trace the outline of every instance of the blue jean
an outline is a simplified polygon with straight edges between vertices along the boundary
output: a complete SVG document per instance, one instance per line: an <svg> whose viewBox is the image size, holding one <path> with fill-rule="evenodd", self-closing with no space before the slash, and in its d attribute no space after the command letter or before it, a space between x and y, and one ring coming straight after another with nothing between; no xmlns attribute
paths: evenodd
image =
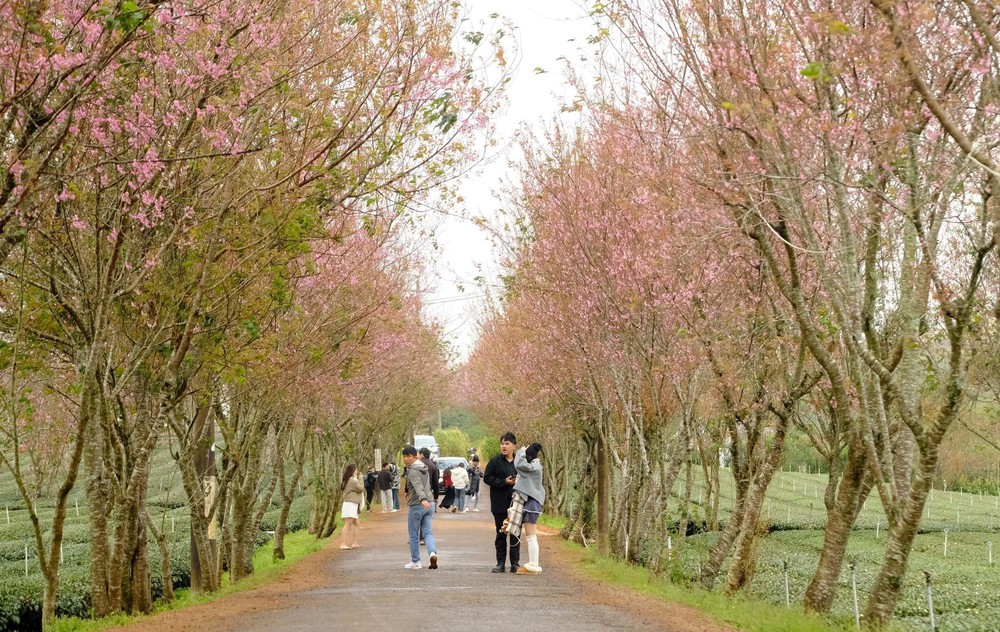
<svg viewBox="0 0 1000 632"><path fill-rule="evenodd" d="M436 547L432 529L433 507L426 509L419 505L410 505L408 512L408 521L409 543L412 562L420 562L419 542L422 535L427 547L428 553L436 553Z"/></svg>
<svg viewBox="0 0 1000 632"><path fill-rule="evenodd" d="M393 506L397 511L400 507L399 500L399 488L392 488L392 492Z"/></svg>
<svg viewBox="0 0 1000 632"><path fill-rule="evenodd" d="M455 492L456 496L456 505L458 513L465 511L467 498L466 493L467 489L460 489L456 488Z"/></svg>

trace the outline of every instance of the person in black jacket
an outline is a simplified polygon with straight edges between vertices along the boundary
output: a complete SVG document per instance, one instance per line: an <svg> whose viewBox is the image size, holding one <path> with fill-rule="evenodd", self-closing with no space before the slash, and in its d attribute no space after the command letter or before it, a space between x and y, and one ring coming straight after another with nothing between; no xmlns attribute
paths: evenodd
<svg viewBox="0 0 1000 632"><path fill-rule="evenodd" d="M430 485L432 489L433 497L435 502L432 505L432 513L436 513L437 503L439 496L439 482L440 474L438 466L430 457L431 452L426 446L419 449L419 460L427 467ZM420 536L420 543L424 542L423 534L421 531Z"/></svg>
<svg viewBox="0 0 1000 632"><path fill-rule="evenodd" d="M371 511L371 502L373 498L374 492L377 482L377 476L374 467L369 467L364 480L364 485L366 493L365 504L366 511Z"/></svg>
<svg viewBox="0 0 1000 632"><path fill-rule="evenodd" d="M483 480L490 488L490 496L491 512L494 518L496 530L495 542L497 565L491 570L495 573L502 573L508 553L508 536L500 531L512 501L513 489L516 479L516 471L514 465L514 455L517 447L516 438L510 431L500 437L501 454L494 456L488 463L485 470ZM509 546L510 572L516 573L519 566L520 540L511 536Z"/></svg>
<svg viewBox="0 0 1000 632"><path fill-rule="evenodd" d="M381 513L386 513L393 510L392 489L392 476L389 467L389 462L382 463L382 468L378 474L377 479L378 486L380 493Z"/></svg>

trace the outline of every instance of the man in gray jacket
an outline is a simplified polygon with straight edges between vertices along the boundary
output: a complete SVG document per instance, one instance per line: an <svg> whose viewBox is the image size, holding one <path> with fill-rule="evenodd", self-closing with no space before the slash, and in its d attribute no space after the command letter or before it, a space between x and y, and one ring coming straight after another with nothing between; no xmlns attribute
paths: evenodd
<svg viewBox="0 0 1000 632"><path fill-rule="evenodd" d="M402 451L403 462L406 467L406 497L408 508L408 530L411 561L403 567L407 569L420 569L420 539L422 535L429 553L429 569L436 569L438 560L432 526L434 511L434 498L428 470L422 461L417 458L417 449L408 444Z"/></svg>

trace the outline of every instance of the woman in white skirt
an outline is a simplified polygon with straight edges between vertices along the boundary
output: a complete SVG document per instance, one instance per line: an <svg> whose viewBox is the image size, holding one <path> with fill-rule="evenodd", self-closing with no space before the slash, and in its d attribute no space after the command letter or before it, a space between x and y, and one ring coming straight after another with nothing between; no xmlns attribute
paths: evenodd
<svg viewBox="0 0 1000 632"><path fill-rule="evenodd" d="M340 549L346 550L358 548L357 538L359 509L365 489L359 476L358 467L354 464L350 464L345 467L342 479L342 490L343 494L342 515L344 522L344 527Z"/></svg>

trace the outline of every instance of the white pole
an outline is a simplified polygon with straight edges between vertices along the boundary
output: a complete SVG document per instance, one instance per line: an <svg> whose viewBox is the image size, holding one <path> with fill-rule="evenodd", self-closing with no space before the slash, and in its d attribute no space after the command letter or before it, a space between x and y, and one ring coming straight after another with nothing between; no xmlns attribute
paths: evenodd
<svg viewBox="0 0 1000 632"><path fill-rule="evenodd" d="M28 574L28 547L26 543L25 548L25 575L27 578Z"/></svg>
<svg viewBox="0 0 1000 632"><path fill-rule="evenodd" d="M75 505L76 517L78 517L80 516L79 509L78 499L74 498Z"/></svg>
<svg viewBox="0 0 1000 632"><path fill-rule="evenodd" d="M174 532L175 530L175 520L174 516L171 516L171 532Z"/></svg>
<svg viewBox="0 0 1000 632"><path fill-rule="evenodd" d="M876 540L879 539L880 525L880 520L881 519L877 518L876 530L875 535Z"/></svg>
<svg viewBox="0 0 1000 632"><path fill-rule="evenodd" d="M948 543L948 537L949 529L945 528L947 529L944 529L944 557L947 557Z"/></svg>
<svg viewBox="0 0 1000 632"><path fill-rule="evenodd" d="M851 561L850 567L852 578L852 587L854 611L856 628L860 630L860 616L856 582L855 563Z"/></svg>
<svg viewBox="0 0 1000 632"><path fill-rule="evenodd" d="M62 565L64 561L63 543L60 543L60 564Z"/></svg>

